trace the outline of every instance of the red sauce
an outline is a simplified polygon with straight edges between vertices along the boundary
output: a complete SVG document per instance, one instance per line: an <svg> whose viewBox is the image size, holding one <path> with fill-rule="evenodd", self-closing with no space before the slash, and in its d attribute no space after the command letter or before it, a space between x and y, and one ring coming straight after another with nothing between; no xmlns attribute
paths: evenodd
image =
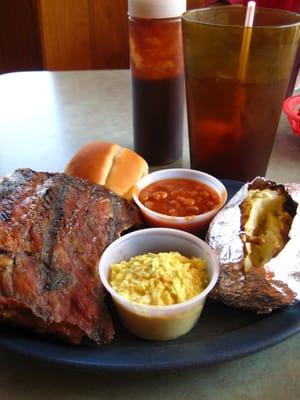
<svg viewBox="0 0 300 400"><path fill-rule="evenodd" d="M130 63L132 75L134 150L144 158L151 165L158 165L167 164L179 159L182 155L184 95L184 74L182 45L181 18L137 18L129 16L130 58ZM157 147L159 142L159 152Z"/></svg>
<svg viewBox="0 0 300 400"><path fill-rule="evenodd" d="M182 100L184 96L183 74L178 76L169 78L152 80L141 79L133 75L132 80L133 112L134 138L134 148L136 152L146 159L150 165L160 165L170 163L180 158L182 153L182 143L183 137L182 133L183 113ZM157 143L161 151L157 151Z"/></svg>
<svg viewBox="0 0 300 400"><path fill-rule="evenodd" d="M214 189L203 183L194 180L178 178L180 179L166 179L155 182L145 187L139 194L139 199L142 203L145 206L153 211L170 216L183 217L198 215L209 211L215 208L221 201L220 197Z"/></svg>

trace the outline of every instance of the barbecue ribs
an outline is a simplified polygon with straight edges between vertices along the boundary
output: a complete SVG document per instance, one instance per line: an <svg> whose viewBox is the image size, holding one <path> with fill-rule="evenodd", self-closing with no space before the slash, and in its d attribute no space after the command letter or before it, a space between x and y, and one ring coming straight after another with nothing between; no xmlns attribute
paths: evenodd
<svg viewBox="0 0 300 400"><path fill-rule="evenodd" d="M0 320L32 328L36 331L59 335L74 343L79 343L86 336L98 343L107 343L113 338L114 330L104 302L104 290L98 276L97 265L100 257L105 248L125 230L139 223L140 219L137 208L102 186L91 184L81 179L68 176L64 174L35 172L29 169L21 169L6 177L0 179Z"/></svg>

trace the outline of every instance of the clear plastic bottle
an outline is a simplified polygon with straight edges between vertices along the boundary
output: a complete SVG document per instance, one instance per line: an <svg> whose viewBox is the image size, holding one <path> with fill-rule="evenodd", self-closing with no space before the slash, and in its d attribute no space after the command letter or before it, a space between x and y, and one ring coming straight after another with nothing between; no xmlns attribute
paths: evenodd
<svg viewBox="0 0 300 400"><path fill-rule="evenodd" d="M183 145L183 115L185 94L184 89L184 74L180 15L186 10L186 0L128 0L130 60L132 79L133 115L134 135L134 150L144 157L150 165L164 165L175 161L181 158Z"/></svg>

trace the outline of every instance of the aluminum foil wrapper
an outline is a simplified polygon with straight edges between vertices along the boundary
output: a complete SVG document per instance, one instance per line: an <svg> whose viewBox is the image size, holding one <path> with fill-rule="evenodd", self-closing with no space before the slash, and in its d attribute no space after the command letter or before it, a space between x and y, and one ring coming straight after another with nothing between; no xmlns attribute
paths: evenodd
<svg viewBox="0 0 300 400"><path fill-rule="evenodd" d="M295 183L279 185L274 182L259 177L249 183L245 184L216 216L210 225L207 235L207 242L217 253L220 263L220 278L210 297L215 300L220 301L230 306L252 310L258 313L267 313L277 308L289 305L300 299L300 184ZM287 197L287 207L292 210L292 215L295 214L289 234L289 240L281 251L262 267L253 267L246 273L244 267L244 258L245 250L244 243L241 238L241 211L240 206L250 188L257 189L272 188L284 192L288 192L290 196L286 193Z"/></svg>

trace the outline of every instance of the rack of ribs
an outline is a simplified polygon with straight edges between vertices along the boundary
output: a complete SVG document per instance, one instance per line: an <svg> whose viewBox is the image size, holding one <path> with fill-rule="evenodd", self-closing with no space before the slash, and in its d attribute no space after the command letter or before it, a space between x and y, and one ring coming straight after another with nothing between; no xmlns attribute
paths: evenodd
<svg viewBox="0 0 300 400"><path fill-rule="evenodd" d="M28 327L40 332L58 335L74 343L80 343L85 336L99 344L110 342L114 335L114 329L104 301L104 289L100 281L97 269L99 259L105 248L125 231L141 222L138 210L134 205L119 197L103 186L91 184L86 181L60 173L35 172L29 169L20 169L9 175L0 179L0 321L6 321L14 324Z"/></svg>

